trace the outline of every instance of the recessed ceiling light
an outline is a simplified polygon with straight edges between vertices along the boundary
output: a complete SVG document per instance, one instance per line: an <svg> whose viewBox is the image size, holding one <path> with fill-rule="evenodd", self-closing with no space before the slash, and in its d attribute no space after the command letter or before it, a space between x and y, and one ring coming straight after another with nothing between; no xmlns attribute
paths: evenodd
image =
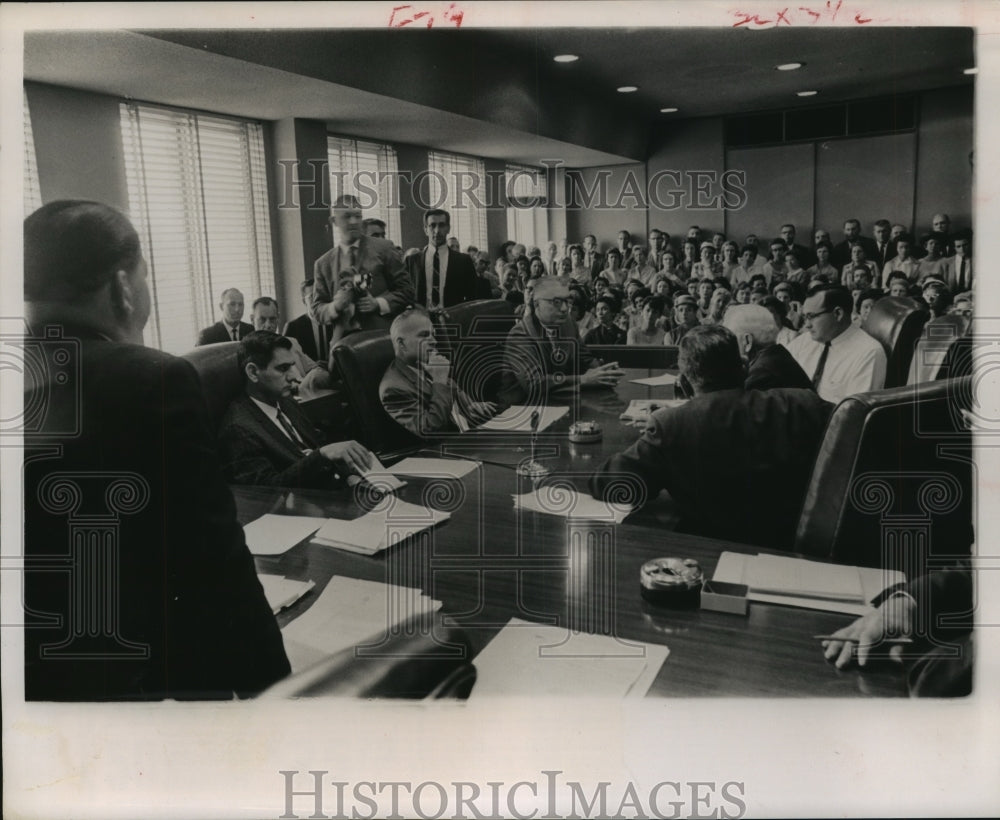
<svg viewBox="0 0 1000 820"><path fill-rule="evenodd" d="M668 107L664 108L661 108L660 111L662 113L674 113L678 111L679 109L675 107Z"/></svg>
<svg viewBox="0 0 1000 820"><path fill-rule="evenodd" d="M974 75L978 73L978 68L972 67L974 68L968 68L963 71L963 74L968 75Z"/></svg>
<svg viewBox="0 0 1000 820"><path fill-rule="evenodd" d="M564 63L576 62L579 58L579 56L574 54L561 54L557 55L553 58L555 62Z"/></svg>
<svg viewBox="0 0 1000 820"><path fill-rule="evenodd" d="M622 86L617 89L618 92L623 93L629 93L636 92L639 88L635 86Z"/></svg>
<svg viewBox="0 0 1000 820"><path fill-rule="evenodd" d="M803 67L804 63L798 62L789 62L791 63L780 64L774 67L776 70L783 71L790 71L799 69Z"/></svg>
<svg viewBox="0 0 1000 820"><path fill-rule="evenodd" d="M814 90L808 90L804 91L796 92L797 96L804 97L816 96L818 92Z"/></svg>

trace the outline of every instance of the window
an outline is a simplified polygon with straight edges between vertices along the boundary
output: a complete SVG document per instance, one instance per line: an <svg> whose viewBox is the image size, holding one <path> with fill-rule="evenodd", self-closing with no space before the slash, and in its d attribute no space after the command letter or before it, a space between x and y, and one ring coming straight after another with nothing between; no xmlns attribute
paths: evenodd
<svg viewBox="0 0 1000 820"><path fill-rule="evenodd" d="M25 142L24 157L24 212L26 216L39 208L42 204L32 127L27 98L25 93L24 98L24 138Z"/></svg>
<svg viewBox="0 0 1000 820"><path fill-rule="evenodd" d="M545 173L539 169L507 164L506 169L506 178L505 189L508 200L507 213L507 239L523 244L527 247L538 245L537 217L540 212L544 218L544 213L539 206L544 202L546 191Z"/></svg>
<svg viewBox="0 0 1000 820"><path fill-rule="evenodd" d="M148 264L153 307L145 332L147 344L178 354L194 347L198 331L216 321L221 292L231 287L242 291L248 309L255 297L275 294L262 127L257 123L134 104L122 104L120 110L130 214L140 237Z"/></svg>
<svg viewBox="0 0 1000 820"><path fill-rule="evenodd" d="M401 239L398 185L398 161L395 149L388 145L332 136L328 136L328 158L331 177L331 202L342 194L353 194L359 198L364 218L377 218L386 223L386 237L397 244Z"/></svg>
<svg viewBox="0 0 1000 820"><path fill-rule="evenodd" d="M482 250L487 250L486 197L486 184L484 163L479 159L432 151L428 153L429 169L429 191L420 194L429 204L449 211L451 220L451 233L457 237L462 248L473 245Z"/></svg>

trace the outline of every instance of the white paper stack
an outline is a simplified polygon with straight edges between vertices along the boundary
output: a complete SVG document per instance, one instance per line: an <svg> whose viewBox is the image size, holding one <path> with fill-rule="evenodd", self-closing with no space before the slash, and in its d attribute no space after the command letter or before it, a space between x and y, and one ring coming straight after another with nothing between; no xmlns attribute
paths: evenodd
<svg viewBox="0 0 1000 820"><path fill-rule="evenodd" d="M536 407L526 406L512 406L493 418L481 425L478 429L509 432L531 432L531 419L534 412L538 413L539 418L536 430L541 432L569 412L569 407L541 406Z"/></svg>
<svg viewBox="0 0 1000 820"><path fill-rule="evenodd" d="M307 611L284 627L282 631L285 648L294 674L341 650L370 640L374 642L395 625L415 615L433 612L441 608L441 602L432 599L417 589L338 576L334 576L320 596Z"/></svg>
<svg viewBox="0 0 1000 820"><path fill-rule="evenodd" d="M452 478L459 479L480 467L481 463L477 461L460 459L438 458L407 457L392 467L392 473L396 475L436 478Z"/></svg>
<svg viewBox="0 0 1000 820"><path fill-rule="evenodd" d="M315 586L315 582L311 580L299 581L272 574L258 574L258 578L262 584L266 598L275 615L281 610L292 605Z"/></svg>
<svg viewBox="0 0 1000 820"><path fill-rule="evenodd" d="M362 478L383 492L393 492L406 485L406 481L402 481L394 474L395 470L389 471L373 453L371 469L362 474Z"/></svg>
<svg viewBox="0 0 1000 820"><path fill-rule="evenodd" d="M665 645L627 642L608 636L571 632L563 627L538 625L515 618L511 620L474 660L478 676L471 697L496 696L513 696L644 697L670 652Z"/></svg>
<svg viewBox="0 0 1000 820"><path fill-rule="evenodd" d="M512 496L516 510L550 514L576 520L587 520L620 523L634 510L631 506L602 501L563 485L548 486L544 485L529 493Z"/></svg>
<svg viewBox="0 0 1000 820"><path fill-rule="evenodd" d="M635 379L630 380L633 383L646 386L669 386L677 383L679 376L669 373L664 373L658 376Z"/></svg>
<svg viewBox="0 0 1000 820"><path fill-rule="evenodd" d="M688 400L685 399L634 399L619 417L622 421L643 422L647 420L652 413L660 409L681 406Z"/></svg>
<svg viewBox="0 0 1000 820"><path fill-rule="evenodd" d="M409 503L395 498L386 509L373 511L353 520L327 519L313 538L313 543L369 555L376 553L450 518L450 513Z"/></svg>
<svg viewBox="0 0 1000 820"><path fill-rule="evenodd" d="M314 533L322 526L324 519L318 517L266 514L244 526L244 532L249 551L255 555L277 555L285 552Z"/></svg>

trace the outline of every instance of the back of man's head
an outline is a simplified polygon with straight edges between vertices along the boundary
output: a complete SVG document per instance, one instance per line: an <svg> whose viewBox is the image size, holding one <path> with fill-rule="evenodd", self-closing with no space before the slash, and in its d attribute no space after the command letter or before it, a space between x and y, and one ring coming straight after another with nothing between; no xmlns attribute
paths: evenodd
<svg viewBox="0 0 1000 820"><path fill-rule="evenodd" d="M778 326L771 311L759 304L747 304L743 305L733 305L728 308L723 316L722 325L733 333L738 338L740 353L747 354L745 342L747 335L752 341L753 349L757 351L770 346L776 342L778 331Z"/></svg>
<svg viewBox="0 0 1000 820"><path fill-rule="evenodd" d="M818 287L809 293L810 297L814 296L818 294L822 294L823 300L822 304L824 310L832 310L839 307L849 319L853 309L853 300L850 290L843 286L830 284Z"/></svg>
<svg viewBox="0 0 1000 820"><path fill-rule="evenodd" d="M261 369L265 369L271 361L275 350L279 349L292 350L292 345L289 339L276 333L268 331L254 331L247 334L240 340L238 350L238 365L241 373L245 373L246 364L252 363Z"/></svg>
<svg viewBox="0 0 1000 820"><path fill-rule="evenodd" d="M138 236L126 217L115 209L98 202L83 200L61 200L46 204L27 217L24 223L24 296L26 301L78 303L89 298L108 284L118 270L133 271L142 257Z"/></svg>
<svg viewBox="0 0 1000 820"><path fill-rule="evenodd" d="M736 336L726 327L719 325L700 325L693 328L684 335L679 344L678 366L681 372L686 377L697 394L742 387L745 376L744 367Z"/></svg>

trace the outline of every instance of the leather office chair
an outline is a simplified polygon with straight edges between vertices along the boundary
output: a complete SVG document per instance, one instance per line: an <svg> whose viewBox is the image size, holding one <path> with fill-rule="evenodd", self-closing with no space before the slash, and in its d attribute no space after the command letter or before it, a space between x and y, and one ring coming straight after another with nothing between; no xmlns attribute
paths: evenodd
<svg viewBox="0 0 1000 820"><path fill-rule="evenodd" d="M474 400L495 402L500 388L501 374L506 337L516 321L513 305L505 300L490 299L466 302L448 309L446 318L436 333L440 348L448 355L452 362L452 375L458 385Z"/></svg>
<svg viewBox="0 0 1000 820"><path fill-rule="evenodd" d="M887 364L885 388L892 388L906 384L914 348L929 317L928 311L913 300L906 297L896 297L886 296L876 301L862 327L866 332L882 344L887 356Z"/></svg>
<svg viewBox="0 0 1000 820"><path fill-rule="evenodd" d="M333 346L332 355L337 373L342 380L349 405L354 415L361 442L379 455L417 446L421 441L405 430L386 413L379 397L379 386L384 373L394 357L393 345L386 330L370 330L350 334Z"/></svg>
<svg viewBox="0 0 1000 820"><path fill-rule="evenodd" d="M961 368L960 348L971 331L972 318L963 314L948 314L928 321L925 325L922 334L916 345L908 376L907 384L914 384L971 373L971 358L967 363L970 367L964 372L951 372Z"/></svg>
<svg viewBox="0 0 1000 820"><path fill-rule="evenodd" d="M906 572L923 571L928 555L967 555L973 539L973 498L972 437L959 410L972 408L972 377L965 377L855 395L841 401L830 418L810 481L796 533L794 551L863 566L881 566Z"/></svg>
<svg viewBox="0 0 1000 820"><path fill-rule="evenodd" d="M197 347L182 356L195 366L201 383L202 393L205 399L213 434L218 432L219 425L230 403L240 394L244 386L244 378L238 367L238 342L222 342Z"/></svg>

